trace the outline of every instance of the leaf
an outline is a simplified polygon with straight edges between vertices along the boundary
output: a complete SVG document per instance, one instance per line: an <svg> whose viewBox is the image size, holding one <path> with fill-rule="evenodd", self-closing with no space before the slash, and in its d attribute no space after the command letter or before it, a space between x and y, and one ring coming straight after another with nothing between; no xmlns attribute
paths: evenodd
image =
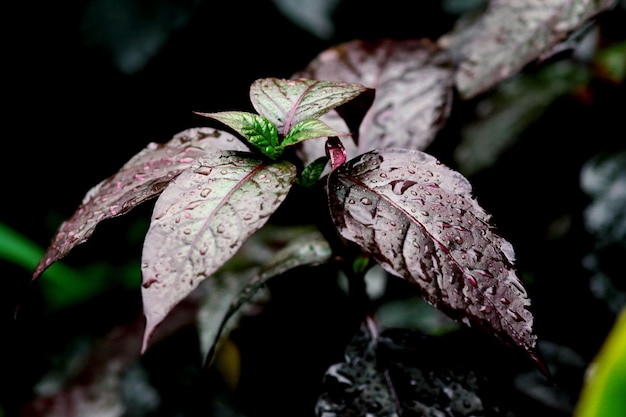
<svg viewBox="0 0 626 417"><path fill-rule="evenodd" d="M275 151L278 145L278 132L273 124L267 119L256 114L242 111L226 111L217 113L204 113L196 112L196 114L216 120L226 125L242 136L266 155L273 159L275 159L280 156L280 152Z"/></svg>
<svg viewBox="0 0 626 417"><path fill-rule="evenodd" d="M283 137L287 135L293 126L308 119L316 119L333 109L352 100L370 89L356 83L335 82L310 79L288 79L267 78L256 80L250 87L250 99L253 106L258 113L272 122L279 129L279 135Z"/></svg>
<svg viewBox="0 0 626 417"><path fill-rule="evenodd" d="M268 164L252 158L252 154L223 151L209 154L196 160L191 168L180 174L178 178L169 185L156 202L149 229L146 236L142 256L142 293L146 326L142 350L146 349L150 337L155 328L176 304L197 287L200 282L210 276L235 254L246 240L266 223L269 217L284 200L296 176L296 167L288 162Z"/></svg>
<svg viewBox="0 0 626 417"><path fill-rule="evenodd" d="M526 291L513 269L514 252L511 244L500 236L489 222L491 218L478 204L473 196L470 183L460 174L446 167L433 157L423 152L399 149L371 151L344 164L331 173L328 182L330 210L336 227L343 237L360 245L389 273L406 279L416 285L424 299L454 319L492 334L506 344L522 348L539 364L536 349L536 337L533 332L533 317L527 308L530 304Z"/></svg>
<svg viewBox="0 0 626 417"><path fill-rule="evenodd" d="M298 123L292 128L284 139L281 145L284 146L290 146L306 140L325 137L338 137L349 136L351 133L343 133L335 130L319 120L313 119L309 119Z"/></svg>
<svg viewBox="0 0 626 417"><path fill-rule="evenodd" d="M151 143L127 162L120 170L88 191L76 212L60 226L50 245L35 269L32 279L35 279L54 262L65 256L76 246L87 241L101 221L127 213L138 205L156 196L183 170L189 167L195 159L211 150L246 150L247 148L232 135L218 130L206 128L187 129L177 134L168 142L164 144Z"/></svg>
<svg viewBox="0 0 626 417"><path fill-rule="evenodd" d="M329 261L332 254L330 247L322 235L317 230L299 236L279 250L275 254L243 287L239 287L235 295L232 290L234 286L230 285L230 293L218 290L216 294L211 291L208 295L211 300L205 304L211 309L213 318L209 326L203 326L204 340L211 340L205 351L207 352L206 363L209 364L214 360L214 356L223 341L229 327L245 305L249 304L270 279L286 272L292 269L304 266L317 266ZM222 306L220 311L215 315L215 304ZM226 310L224 300L232 300Z"/></svg>
<svg viewBox="0 0 626 417"><path fill-rule="evenodd" d="M358 148L348 141L345 145L350 159L370 149L396 147L423 150L430 144L439 130L444 124L450 112L452 101L454 69L446 51L441 50L428 39L399 41L388 39L376 41L354 40L337 45L324 51L311 61L305 69L293 76L356 83L377 89L373 105L358 128ZM323 154L323 147L317 143L306 143L304 150L308 160L314 159ZM343 122L334 111L321 119L339 131Z"/></svg>
<svg viewBox="0 0 626 417"><path fill-rule="evenodd" d="M576 65L571 61L561 61L548 65L532 74L526 74L503 82L490 94L477 103L476 108L481 109L480 116L461 127L461 141L454 152L454 158L458 168L465 176L471 176L495 163L501 154L511 146L533 122L535 122L556 99L582 85L589 80L591 75L587 68L581 65Z"/></svg>
<svg viewBox="0 0 626 417"><path fill-rule="evenodd" d="M458 33L444 38L444 42L449 48L458 50L455 54L460 56L455 79L456 86L462 98L469 99L485 91L504 79L516 74L527 64L539 58L558 43L566 38L599 13L615 5L616 0L601 0L592 2L584 0L555 0L540 2L529 0L506 1L502 0L492 0L485 12L477 21Z"/></svg>
<svg viewBox="0 0 626 417"><path fill-rule="evenodd" d="M499 410L492 399L484 392L485 381L473 372L455 364L452 358L441 356L429 339L418 334L403 331L398 338L397 329L388 329L380 332L370 320L364 322L346 349L344 361L331 365L324 375L321 394L316 403L316 415L321 417L366 416L378 417L407 416L505 416L505 412Z"/></svg>

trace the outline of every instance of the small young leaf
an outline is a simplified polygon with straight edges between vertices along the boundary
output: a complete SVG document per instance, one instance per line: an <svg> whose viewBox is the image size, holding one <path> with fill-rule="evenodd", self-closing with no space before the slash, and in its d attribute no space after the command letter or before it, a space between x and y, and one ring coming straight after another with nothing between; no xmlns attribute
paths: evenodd
<svg viewBox="0 0 626 417"><path fill-rule="evenodd" d="M250 99L253 106L260 115L266 118L276 126L283 137L298 123L308 119L317 119L322 115L339 106L348 102L363 93L371 90L359 84L351 83L322 81L310 79L288 79L267 78L256 80L250 88Z"/></svg>
<svg viewBox="0 0 626 417"><path fill-rule="evenodd" d="M340 140L336 137L331 137L326 140L325 146L325 151L328 158L331 162L331 167L333 170L335 169L345 162L347 158L345 148Z"/></svg>
<svg viewBox="0 0 626 417"><path fill-rule="evenodd" d="M296 167L288 162L268 164L253 158L251 154L222 151L210 154L197 160L190 169L183 172L162 194L156 202L150 226L145 239L142 257L142 269L143 277L142 292L146 325L142 350L145 350L153 332L174 306L196 288L200 282L210 276L232 257L248 238L265 224L270 216L284 200L296 176Z"/></svg>
<svg viewBox="0 0 626 417"><path fill-rule="evenodd" d="M307 188L313 186L320 178L328 162L328 158L325 156L317 159L305 167L302 171L299 178L295 179L297 184Z"/></svg>
<svg viewBox="0 0 626 417"><path fill-rule="evenodd" d="M241 135L264 154L273 159L279 157L282 151L278 146L279 144L276 126L266 119L256 114L247 112L237 111L227 111L229 112L207 113L201 113L197 112L196 114L217 120L226 125Z"/></svg>
<svg viewBox="0 0 626 417"><path fill-rule="evenodd" d="M331 136L336 137L349 136L351 133L342 133L331 128L327 125L319 120L313 119L309 119L295 124L282 142L280 146L290 146L306 140L324 137L329 137Z"/></svg>
<svg viewBox="0 0 626 417"><path fill-rule="evenodd" d="M72 216L60 226L49 247L37 266L32 277L33 281L54 262L65 256L76 246L88 240L98 224L104 220L125 214L138 205L156 196L183 170L188 168L194 160L208 151L217 150L247 150L244 144L239 141L231 134L210 128L196 128L183 131L177 134L168 142L164 144L151 143L127 162L120 170L88 191L78 209Z"/></svg>
<svg viewBox="0 0 626 417"><path fill-rule="evenodd" d="M334 223L343 237L360 245L389 273L402 277L417 285L424 299L454 319L492 334L506 344L522 348L541 366L536 349L536 337L533 332L533 317L527 308L530 303L525 289L513 268L514 252L511 244L497 234L490 222L490 216L477 204L468 181L461 174L450 169L431 156L423 152L398 149L370 151L340 166L329 175L329 202Z"/></svg>

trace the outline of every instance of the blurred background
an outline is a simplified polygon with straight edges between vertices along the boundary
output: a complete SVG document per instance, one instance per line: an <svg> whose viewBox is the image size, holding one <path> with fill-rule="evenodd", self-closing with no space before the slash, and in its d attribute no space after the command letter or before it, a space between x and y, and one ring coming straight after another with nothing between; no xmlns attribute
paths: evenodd
<svg viewBox="0 0 626 417"><path fill-rule="evenodd" d="M116 326L132 323L141 310L139 259L152 205L142 205L126 216L103 223L86 245L81 245L29 287L31 272L62 221L73 214L88 189L113 173L150 142L165 142L182 130L209 124L192 111L251 110L247 92L253 80L266 77L288 78L326 48L354 38L438 38L452 29L462 14L482 9L486 2L444 0L427 2L332 0L321 1L87 0L76 2L14 2L6 7L4 114L3 201L0 207L0 308L2 313L3 387L0 392L0 415L15 416L22 406L62 386L97 340ZM547 354L571 383L556 394L533 393L521 376L518 387L531 401L527 411L549 410L561 417L571 414L588 365L596 357L626 302L626 277L622 266L626 250L626 143L624 79L626 68L626 4L621 0L584 32L576 43L548 58L541 68L531 67L487 94L454 104L449 122L427 151L469 177L481 205L493 215L494 222L516 250L520 273L528 286L538 334ZM306 292L301 284L286 284L275 289L273 308L256 316L239 332L239 348L231 351L241 369L221 370L218 393L236 393L246 403L245 414L311 415L320 376L341 352L347 340L344 295L328 282ZM199 392L199 353L193 349L195 337L190 330L143 360L151 376L136 376L145 403L127 409L125 416L237 415L221 396ZM142 332L131 326L120 337ZM14 319L14 309L19 304L21 313ZM300 366L297 376L287 371ZM280 379L276 386L262 382Z"/></svg>

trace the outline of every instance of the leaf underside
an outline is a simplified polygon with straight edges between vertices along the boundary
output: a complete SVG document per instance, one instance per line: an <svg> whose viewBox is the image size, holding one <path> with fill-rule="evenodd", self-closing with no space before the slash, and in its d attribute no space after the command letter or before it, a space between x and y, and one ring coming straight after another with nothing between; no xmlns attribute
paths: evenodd
<svg viewBox="0 0 626 417"><path fill-rule="evenodd" d="M174 306L198 286L201 281L210 276L233 256L248 238L266 223L269 217L284 200L296 176L296 167L287 161L269 164L256 159L249 153L221 151L208 154L196 160L191 168L181 173L163 192L155 204L150 226L145 239L142 257L142 293L146 325L143 347L144 351L154 330Z"/></svg>
<svg viewBox="0 0 626 417"><path fill-rule="evenodd" d="M472 194L471 185L461 174L450 169L425 152L399 149L370 151L333 170L328 180L330 210L335 224L342 236L366 249L384 269L417 285L424 299L454 319L492 334L508 345L523 348L537 363L536 338L532 330L533 317L527 308L530 302L525 289L513 268L514 254L511 244L500 236L490 223L490 217L478 204Z"/></svg>
<svg viewBox="0 0 626 417"><path fill-rule="evenodd" d="M76 246L88 240L99 223L107 219L125 214L140 204L156 196L182 171L190 166L195 159L211 150L246 150L247 148L232 135L218 130L207 128L196 128L183 131L175 135L171 140L164 144L151 143L127 162L120 170L88 191L76 212L60 226L49 247L37 266L32 277L33 281L54 262L65 256Z"/></svg>

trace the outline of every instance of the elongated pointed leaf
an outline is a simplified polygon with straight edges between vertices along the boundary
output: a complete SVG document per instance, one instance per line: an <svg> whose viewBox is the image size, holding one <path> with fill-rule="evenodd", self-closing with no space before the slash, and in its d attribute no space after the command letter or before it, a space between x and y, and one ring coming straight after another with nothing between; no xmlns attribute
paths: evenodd
<svg viewBox="0 0 626 417"><path fill-rule="evenodd" d="M356 83L334 82L309 79L288 79L266 78L257 80L252 85L250 91L250 99L253 106L259 114L274 123L282 136L286 136L294 125L308 119L315 119L335 108L370 90L362 85Z"/></svg>
<svg viewBox="0 0 626 417"><path fill-rule="evenodd" d="M168 142L164 144L151 143L127 162L120 170L88 191L76 212L60 226L49 247L34 271L32 279L36 279L40 274L54 262L65 256L76 246L86 241L93 233L96 227L101 221L124 214L140 204L156 196L183 170L189 167L194 160L208 151L217 150L246 150L247 148L231 134L210 128L196 128L183 131L177 134Z"/></svg>
<svg viewBox="0 0 626 417"><path fill-rule="evenodd" d="M371 149L394 147L423 150L431 143L436 134L445 123L450 112L454 82L454 68L447 52L440 49L431 41L424 39L404 40L400 41L386 39L377 41L352 40L325 50L294 76L346 82L357 83L376 89L376 98L359 127L358 147L349 141L345 141L349 159ZM319 143L308 142L304 144L305 160L313 160L323 154L323 148ZM338 131L344 123L334 111L321 118Z"/></svg>
<svg viewBox="0 0 626 417"><path fill-rule="evenodd" d="M538 2L534 0L517 0L513 1L498 0L489 2L489 7L477 21L458 33L451 33L446 42L450 48L455 49L454 54L460 56L455 79L456 86L462 97L469 99L485 91L497 83L517 73L527 64L537 59L571 34L596 15L616 4L615 0L588 1L584 0L554 0Z"/></svg>
<svg viewBox="0 0 626 417"><path fill-rule="evenodd" d="M237 320L235 319L239 314L244 306L251 302L259 291L263 288L268 280L297 267L319 265L329 261L332 254L329 244L317 230L299 236L279 250L275 254L243 287L239 286L237 293L233 294L232 287L218 290L218 294L209 294L211 311L215 311L215 304L220 310L221 317L211 319L210 326L204 326L202 330L204 340L211 340L206 349L207 353L206 363L210 364L214 358L215 353L227 335L227 331ZM225 309L224 300L231 300L229 307Z"/></svg>
<svg viewBox="0 0 626 417"><path fill-rule="evenodd" d="M489 216L478 204L473 196L470 184L461 174L450 169L428 154L418 151L389 149L369 152L344 164L331 173L328 186L331 212L337 229L347 239L355 242L371 253L384 269L413 283L419 288L424 299L454 319L491 333L506 344L522 348L537 362L536 337L533 332L533 317L527 308L530 302L525 289L513 268L514 252L511 244L496 233Z"/></svg>
<svg viewBox="0 0 626 417"><path fill-rule="evenodd" d="M349 136L351 133L340 132L333 129L321 121L316 119L310 119L303 121L296 124L284 139L281 145L284 146L291 146L306 140L327 137L338 137Z"/></svg>
<svg viewBox="0 0 626 417"><path fill-rule="evenodd" d="M275 125L263 117L253 113L238 111L225 111L227 112L209 113L196 113L199 115L217 120L226 125L238 133L252 144L261 150L264 154L273 158L280 156L280 152L275 151L278 145L278 134Z"/></svg>
<svg viewBox="0 0 626 417"><path fill-rule="evenodd" d="M155 205L150 227L146 236L142 256L142 292L146 325L142 350L146 348L152 332L174 306L196 288L200 282L212 274L231 258L249 237L266 223L269 217L284 200L296 176L296 167L288 162L268 164L253 158L249 154L223 151L209 154L196 160L191 168L180 174L161 195Z"/></svg>

